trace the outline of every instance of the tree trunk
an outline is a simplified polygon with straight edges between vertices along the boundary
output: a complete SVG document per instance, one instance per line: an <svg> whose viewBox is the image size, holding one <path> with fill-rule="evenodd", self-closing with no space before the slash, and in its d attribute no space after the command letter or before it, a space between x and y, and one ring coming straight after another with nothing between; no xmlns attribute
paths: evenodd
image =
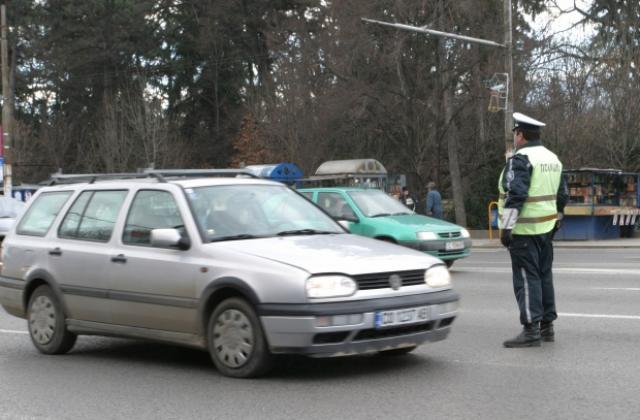
<svg viewBox="0 0 640 420"><path fill-rule="evenodd" d="M450 72L447 63L446 43L444 38L440 38L438 45L438 58L439 64L438 68L440 72L442 101L444 138L447 143L447 149L448 159L455 213L456 223L463 226L467 226L464 199L458 155L458 142L457 131L453 119L453 105L454 85L450 79ZM444 30L446 24L444 9L444 1L441 1L439 18L440 24L440 29Z"/></svg>

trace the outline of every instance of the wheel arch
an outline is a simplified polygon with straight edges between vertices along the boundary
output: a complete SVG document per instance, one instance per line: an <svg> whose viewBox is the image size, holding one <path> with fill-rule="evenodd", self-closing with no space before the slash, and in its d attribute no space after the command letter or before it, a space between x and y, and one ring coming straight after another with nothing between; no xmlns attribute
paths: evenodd
<svg viewBox="0 0 640 420"><path fill-rule="evenodd" d="M237 297L247 300L256 310L260 302L256 294L250 286L244 281L235 277L224 277L214 281L205 288L201 296L198 308L198 316L200 331L203 337L207 338L207 330L209 319L215 308L219 303L228 298Z"/></svg>
<svg viewBox="0 0 640 420"><path fill-rule="evenodd" d="M35 270L28 275L22 298L22 302L24 313L27 314L29 300L33 293L39 286L46 285L50 287L61 305L65 315L69 314L62 290L52 276L46 270Z"/></svg>
<svg viewBox="0 0 640 420"><path fill-rule="evenodd" d="M398 243L398 241L394 238L388 235L382 234L374 236L374 239L380 240L393 243Z"/></svg>

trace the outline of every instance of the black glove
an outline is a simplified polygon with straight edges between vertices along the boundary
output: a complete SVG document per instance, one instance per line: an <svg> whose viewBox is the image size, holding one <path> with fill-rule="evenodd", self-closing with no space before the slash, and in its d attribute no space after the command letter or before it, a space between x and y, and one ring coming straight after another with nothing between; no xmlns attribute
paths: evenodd
<svg viewBox="0 0 640 420"><path fill-rule="evenodd" d="M557 231L561 228L562 224L562 220L560 219L558 219L555 224L553 229L552 230L552 236L551 234L552 239L554 238Z"/></svg>
<svg viewBox="0 0 640 420"><path fill-rule="evenodd" d="M507 248L512 244L513 239L512 234L512 230L510 229L504 229L500 231L500 240L503 246Z"/></svg>
<svg viewBox="0 0 640 420"><path fill-rule="evenodd" d="M552 231L552 236L551 234L552 239L553 239L556 233L562 226L564 215L563 213L559 212L558 215L556 222Z"/></svg>

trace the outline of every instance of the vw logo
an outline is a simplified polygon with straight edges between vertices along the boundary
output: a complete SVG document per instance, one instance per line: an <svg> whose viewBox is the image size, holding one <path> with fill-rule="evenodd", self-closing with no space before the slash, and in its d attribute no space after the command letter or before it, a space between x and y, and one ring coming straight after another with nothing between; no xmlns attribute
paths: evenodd
<svg viewBox="0 0 640 420"><path fill-rule="evenodd" d="M389 283L390 287L394 290L399 290L402 285L402 279L399 275L395 274L392 274L389 278Z"/></svg>

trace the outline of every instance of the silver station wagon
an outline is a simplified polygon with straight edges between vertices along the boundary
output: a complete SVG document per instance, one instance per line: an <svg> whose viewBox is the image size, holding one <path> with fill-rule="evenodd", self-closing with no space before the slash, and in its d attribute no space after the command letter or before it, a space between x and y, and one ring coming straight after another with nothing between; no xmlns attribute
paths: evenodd
<svg viewBox="0 0 640 420"><path fill-rule="evenodd" d="M449 272L440 260L404 247L350 234L327 214L293 190L279 183L244 177L208 177L214 171L156 171L140 177L121 175L119 180L103 176L41 188L5 238L2 251L3 267L0 279L0 303L8 313L27 319L29 333L36 348L47 355L69 352L79 334L131 337L185 345L208 350L217 369L227 377L252 377L266 373L273 363L275 353L297 353L321 358L364 353L405 354L424 342L445 339L457 313L458 295L452 290Z"/></svg>

